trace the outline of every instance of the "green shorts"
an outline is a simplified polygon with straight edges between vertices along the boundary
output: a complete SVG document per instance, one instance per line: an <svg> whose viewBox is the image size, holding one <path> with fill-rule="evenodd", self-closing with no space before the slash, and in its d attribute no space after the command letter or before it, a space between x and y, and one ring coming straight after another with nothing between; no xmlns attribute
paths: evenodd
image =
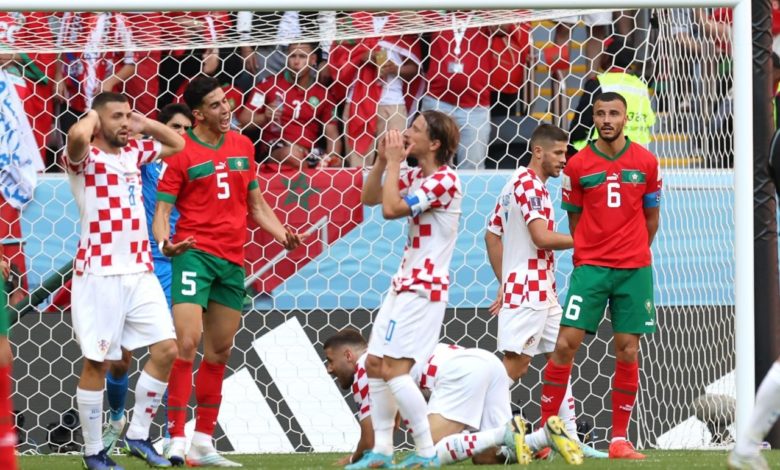
<svg viewBox="0 0 780 470"><path fill-rule="evenodd" d="M653 281L652 268L621 269L585 265L574 268L570 281L567 301L560 325L578 328L595 334L604 316L605 310L609 304L613 331L617 333L645 334L656 332L656 314L653 299Z"/></svg>
<svg viewBox="0 0 780 470"><path fill-rule="evenodd" d="M172 258L172 264L173 276L171 288L171 294L172 304L189 303L197 304L206 309L209 301L215 302L241 312L246 292L244 287L245 273L244 268L224 259L196 249L190 249L184 253Z"/></svg>

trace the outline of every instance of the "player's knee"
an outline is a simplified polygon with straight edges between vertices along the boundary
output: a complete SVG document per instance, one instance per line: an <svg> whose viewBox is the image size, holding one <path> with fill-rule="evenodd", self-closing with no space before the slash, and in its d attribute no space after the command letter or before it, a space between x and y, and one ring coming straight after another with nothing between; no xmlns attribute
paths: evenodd
<svg viewBox="0 0 780 470"><path fill-rule="evenodd" d="M512 353L506 353L503 361L508 375L513 382L517 382L527 373L530 363L530 357L526 361L524 356Z"/></svg>
<svg viewBox="0 0 780 470"><path fill-rule="evenodd" d="M178 352L179 357L186 359L191 360L195 357L200 340L200 337L196 335L183 335L177 340Z"/></svg>
<svg viewBox="0 0 780 470"><path fill-rule="evenodd" d="M163 364L172 364L178 355L178 348L175 340L166 340L158 343L152 351L153 360L158 363Z"/></svg>
<svg viewBox="0 0 780 470"><path fill-rule="evenodd" d="M627 344L616 346L616 359L621 362L632 363L638 361L639 347L638 343L630 343Z"/></svg>

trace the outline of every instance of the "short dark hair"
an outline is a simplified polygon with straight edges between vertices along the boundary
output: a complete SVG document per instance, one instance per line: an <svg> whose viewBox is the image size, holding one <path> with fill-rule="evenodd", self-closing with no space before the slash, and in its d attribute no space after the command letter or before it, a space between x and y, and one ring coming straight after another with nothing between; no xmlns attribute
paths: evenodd
<svg viewBox="0 0 780 470"><path fill-rule="evenodd" d="M627 108L627 102L624 97L620 94L615 92L603 92L596 96L594 103L599 102L611 102L616 100L622 102L625 108Z"/></svg>
<svg viewBox="0 0 780 470"><path fill-rule="evenodd" d="M213 91L220 88L220 84L215 78L204 75L199 75L192 80L185 89L183 96L184 101L188 107L192 110L196 109L202 104L204 97Z"/></svg>
<svg viewBox="0 0 780 470"><path fill-rule="evenodd" d="M428 136L431 141L436 140L440 141L440 146L436 153L435 159L441 166L449 163L456 152L460 141L460 131L458 126L452 117L439 111L431 110L427 110L417 113L425 119L427 126L427 132Z"/></svg>
<svg viewBox="0 0 780 470"><path fill-rule="evenodd" d="M535 145L541 145L542 141L548 142L568 142L569 139L567 133L560 128L553 125L544 123L538 126L532 133L529 144L531 151Z"/></svg>
<svg viewBox="0 0 780 470"><path fill-rule="evenodd" d="M338 348L344 346L359 346L366 347L367 343L365 339L359 331L351 328L347 328L338 332L326 340L323 345L323 349Z"/></svg>
<svg viewBox="0 0 780 470"><path fill-rule="evenodd" d="M91 108L96 110L104 106L109 103L115 102L122 103L129 103L128 98L124 94L113 92L100 92L92 101Z"/></svg>
<svg viewBox="0 0 780 470"><path fill-rule="evenodd" d="M194 119L190 110L188 106L183 103L170 103L163 107L158 114L157 118L158 122L160 122L164 124L169 122L176 114L181 114L188 118L192 122L194 122Z"/></svg>

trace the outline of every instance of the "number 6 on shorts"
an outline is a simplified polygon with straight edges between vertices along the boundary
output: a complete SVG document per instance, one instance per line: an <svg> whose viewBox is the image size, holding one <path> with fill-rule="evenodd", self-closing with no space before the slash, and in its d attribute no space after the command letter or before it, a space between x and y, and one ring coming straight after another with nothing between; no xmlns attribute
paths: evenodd
<svg viewBox="0 0 780 470"><path fill-rule="evenodd" d="M565 313L565 318L574 321L578 320L580 313L580 305L584 299L580 296L576 295L571 295L568 300L567 307Z"/></svg>
<svg viewBox="0 0 780 470"><path fill-rule="evenodd" d="M183 271L181 280L183 288L181 289L181 295L192 296L196 294L196 283L194 278L196 278L197 274L196 272L188 271Z"/></svg>

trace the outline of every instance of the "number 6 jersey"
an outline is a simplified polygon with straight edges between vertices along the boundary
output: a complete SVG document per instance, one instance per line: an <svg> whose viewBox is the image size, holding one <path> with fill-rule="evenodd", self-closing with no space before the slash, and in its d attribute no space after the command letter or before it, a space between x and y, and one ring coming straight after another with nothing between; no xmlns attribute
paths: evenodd
<svg viewBox="0 0 780 470"><path fill-rule="evenodd" d="M575 266L586 265L628 269L650 266L651 258L644 209L659 207L662 183L657 158L643 147L626 139L626 145L613 159L597 150L594 142L590 143L567 162L562 179L562 208L569 212L582 213L575 231L573 261Z"/></svg>
<svg viewBox="0 0 780 470"><path fill-rule="evenodd" d="M254 147L248 138L232 130L223 135L218 143L213 146L200 141L190 129L185 136L185 148L180 152L166 159L158 186L158 200L174 204L180 213L173 242L181 241L191 236L196 239L195 248L241 266L244 262L244 246L247 236L248 192L259 187L256 177L256 167L254 161Z"/></svg>

